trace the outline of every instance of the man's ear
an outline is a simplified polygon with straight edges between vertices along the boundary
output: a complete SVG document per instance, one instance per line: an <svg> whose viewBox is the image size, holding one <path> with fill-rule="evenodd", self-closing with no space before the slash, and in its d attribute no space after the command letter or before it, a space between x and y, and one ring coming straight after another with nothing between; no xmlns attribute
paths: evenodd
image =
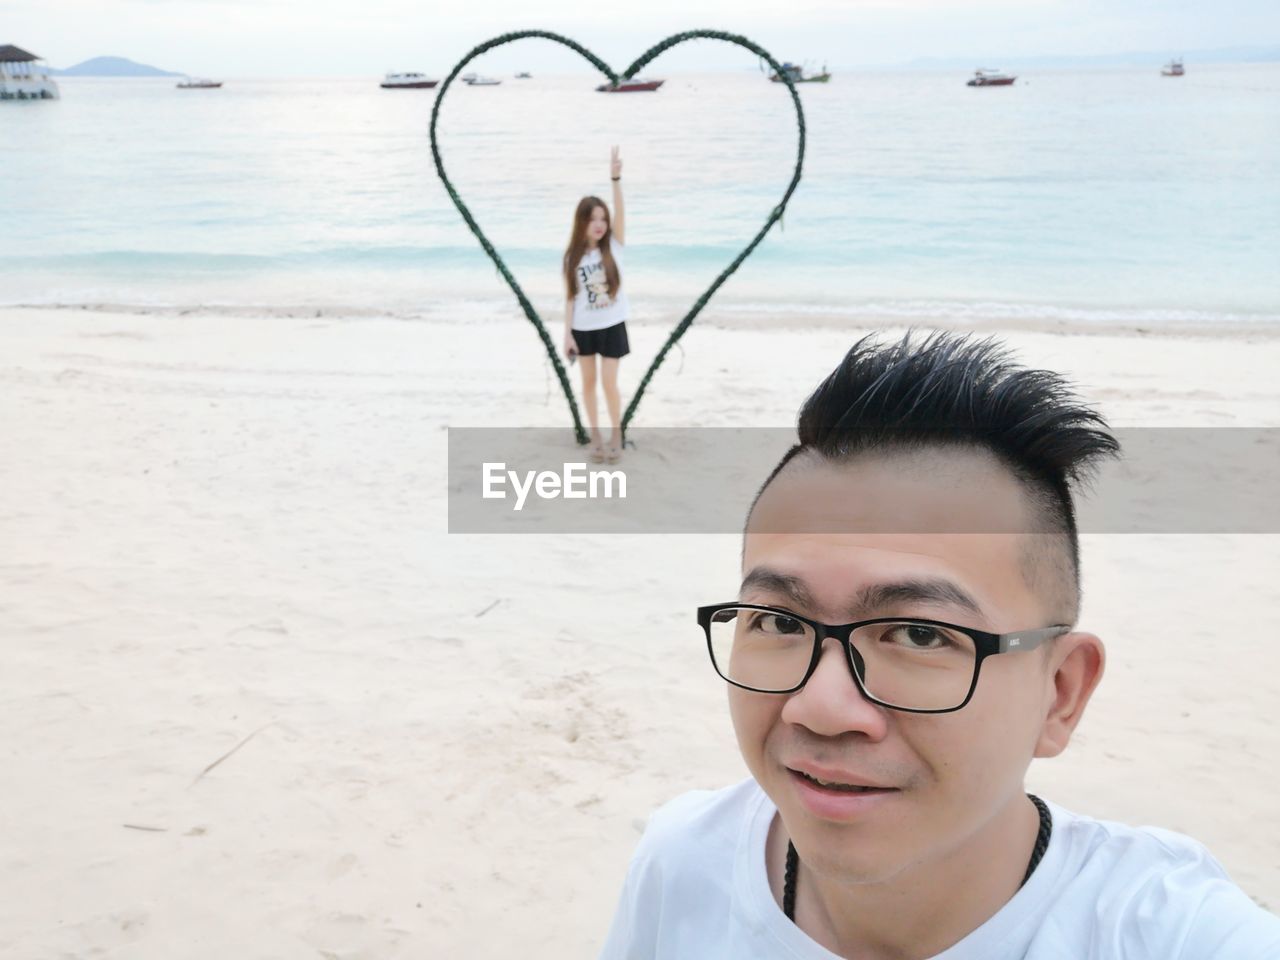
<svg viewBox="0 0 1280 960"><path fill-rule="evenodd" d="M1056 756L1065 749L1073 732L1080 721L1092 694L1103 676L1105 665L1105 649L1101 640L1091 633L1073 632L1054 639L1047 668L1052 682L1052 695L1036 746L1034 756L1041 759Z"/></svg>

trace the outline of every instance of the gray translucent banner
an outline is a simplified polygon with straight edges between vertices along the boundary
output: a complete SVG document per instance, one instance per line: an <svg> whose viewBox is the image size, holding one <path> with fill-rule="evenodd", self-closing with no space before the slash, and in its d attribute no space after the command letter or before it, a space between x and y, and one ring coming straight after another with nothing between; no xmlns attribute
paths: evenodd
<svg viewBox="0 0 1280 960"><path fill-rule="evenodd" d="M592 463L569 429L449 428L448 519L450 533L741 533L747 509L762 483L796 439L793 428L637 428L628 432L629 445L619 464ZM1120 460L1102 463L1092 482L1075 496L1081 533L1280 533L1280 429L1145 428L1115 431L1123 449ZM986 532L979 522L951 517L944 532ZM883 525L872 532L896 532Z"/></svg>

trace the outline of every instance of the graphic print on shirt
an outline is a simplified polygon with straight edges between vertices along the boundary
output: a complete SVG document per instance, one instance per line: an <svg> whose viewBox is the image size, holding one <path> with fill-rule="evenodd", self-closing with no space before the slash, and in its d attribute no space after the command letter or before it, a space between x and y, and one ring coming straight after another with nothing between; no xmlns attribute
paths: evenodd
<svg viewBox="0 0 1280 960"><path fill-rule="evenodd" d="M608 309L613 302L609 295L607 276L602 259L596 259L593 263L580 265L578 269L579 282L586 293L586 305L588 310Z"/></svg>

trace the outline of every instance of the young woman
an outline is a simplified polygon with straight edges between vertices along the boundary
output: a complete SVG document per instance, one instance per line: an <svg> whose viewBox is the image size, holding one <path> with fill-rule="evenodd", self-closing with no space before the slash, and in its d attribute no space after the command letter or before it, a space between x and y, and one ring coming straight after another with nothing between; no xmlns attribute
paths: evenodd
<svg viewBox="0 0 1280 960"><path fill-rule="evenodd" d="M591 459L595 462L616 462L621 458L620 399L617 382L619 359L630 351L625 322L628 306L622 283L622 262L624 254L624 216L619 149L614 146L611 155L613 217L602 200L594 196L583 197L575 212L573 229L563 262L566 293L564 352L568 358L581 357L583 399L592 438ZM596 388L598 371L612 428L607 448L602 445L598 419Z"/></svg>

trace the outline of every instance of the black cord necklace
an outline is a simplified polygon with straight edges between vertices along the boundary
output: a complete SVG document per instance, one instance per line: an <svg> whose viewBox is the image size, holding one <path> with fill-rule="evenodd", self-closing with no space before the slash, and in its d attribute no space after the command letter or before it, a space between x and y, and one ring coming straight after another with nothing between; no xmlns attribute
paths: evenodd
<svg viewBox="0 0 1280 960"><path fill-rule="evenodd" d="M1052 824L1051 814L1046 804L1038 796L1027 794L1037 809L1039 817L1039 828L1035 844L1027 868L1020 886L1025 884L1032 874L1045 854L1051 836ZM798 854L789 840L785 864L784 877L783 907L785 915L794 922L797 871L798 873Z"/></svg>

